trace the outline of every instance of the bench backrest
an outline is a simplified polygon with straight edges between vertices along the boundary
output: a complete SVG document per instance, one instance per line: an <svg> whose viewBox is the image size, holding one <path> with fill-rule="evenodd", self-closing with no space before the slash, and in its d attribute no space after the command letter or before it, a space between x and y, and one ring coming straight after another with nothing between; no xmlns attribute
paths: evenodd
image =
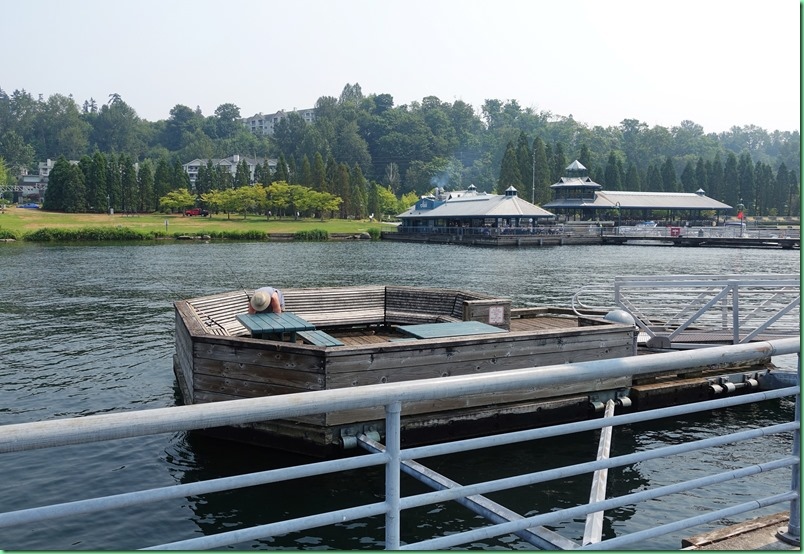
<svg viewBox="0 0 804 554"><path fill-rule="evenodd" d="M381 324L385 322L385 287L380 284L371 286L337 287L306 289L283 289L286 310L292 312L317 326L345 326L359 324Z"/></svg>

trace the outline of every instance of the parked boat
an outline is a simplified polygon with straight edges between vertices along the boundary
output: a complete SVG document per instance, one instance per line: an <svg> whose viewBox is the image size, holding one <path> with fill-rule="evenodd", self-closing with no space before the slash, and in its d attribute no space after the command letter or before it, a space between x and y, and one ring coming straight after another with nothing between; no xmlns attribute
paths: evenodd
<svg viewBox="0 0 804 554"><path fill-rule="evenodd" d="M510 300L463 290L374 285L370 286L283 290L287 310L293 317L287 333L268 328L246 316L250 291L235 291L175 302L176 321L174 369L183 401L190 404L479 373L632 356L637 355L637 329L633 323L597 315L585 316L557 307L512 308ZM431 442L447 436L471 436L493 429L517 429L593 417L607 399L620 399L622 405L656 407L656 382L668 376L657 376L638 382L631 377L604 378L563 388L474 395L457 399L405 404L402 413L402 440L405 445ZM229 438L305 453L336 456L358 433L371 432L383 435L383 411L378 408L267 422L243 428L208 431ZM697 379L694 386L675 388L673 402L699 400L710 397L706 379ZM715 368L692 369L698 377ZM640 396L638 386L647 384L650 392Z"/></svg>

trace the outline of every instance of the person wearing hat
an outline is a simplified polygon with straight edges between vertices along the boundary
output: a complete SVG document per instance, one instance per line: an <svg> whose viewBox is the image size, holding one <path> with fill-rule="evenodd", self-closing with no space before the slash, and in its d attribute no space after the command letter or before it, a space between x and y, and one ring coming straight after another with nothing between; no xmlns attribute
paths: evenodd
<svg viewBox="0 0 804 554"><path fill-rule="evenodd" d="M282 292L272 287L263 287L256 290L249 302L248 313L251 314L266 312L281 313L284 309L284 298Z"/></svg>

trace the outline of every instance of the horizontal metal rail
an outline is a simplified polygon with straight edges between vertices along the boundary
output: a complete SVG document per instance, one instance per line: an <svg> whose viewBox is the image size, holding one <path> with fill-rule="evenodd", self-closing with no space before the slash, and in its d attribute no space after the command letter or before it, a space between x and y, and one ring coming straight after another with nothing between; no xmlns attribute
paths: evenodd
<svg viewBox="0 0 804 554"><path fill-rule="evenodd" d="M757 358L800 353L799 338L626 358L505 371L489 374L434 379L149 410L11 425L0 427L0 453L21 451L178 431L240 424L378 405L386 406L386 452L193 483L9 512L0 514L0 528L153 502L157 500L198 495L383 464L386 468L386 500L381 502L155 546L155 549L217 548L281 534L385 514L387 549L427 549L459 545L481 536L490 537L523 531L568 517L576 517L769 470L792 467L798 472L798 421L680 444L538 472L405 497L400 497L399 478L403 461L454 453L654 419L800 394L800 386L722 398L705 402L524 431L408 449L400 449L400 410L404 402L486 392L559 385L620 375L638 375L671 369L750 361ZM725 473L495 525L414 544L403 544L399 522L405 509L573 476L778 433L794 433L796 444L793 455ZM757 499L746 511L771 502L791 502L791 513L798 513L800 486L794 479L791 489L765 499ZM640 540L638 533L594 544L594 548L608 548L611 540Z"/></svg>

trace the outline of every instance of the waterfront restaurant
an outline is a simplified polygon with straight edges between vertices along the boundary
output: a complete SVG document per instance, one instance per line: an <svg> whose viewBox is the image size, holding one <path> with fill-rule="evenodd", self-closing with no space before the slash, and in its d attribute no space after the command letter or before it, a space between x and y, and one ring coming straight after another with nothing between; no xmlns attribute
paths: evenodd
<svg viewBox="0 0 804 554"><path fill-rule="evenodd" d="M555 198L543 206L564 218L585 221L607 219L616 221L618 227L622 225L631 225L646 220L654 220L658 221L666 219L677 221L685 220L695 225L704 225L713 223L710 215L714 214L716 223L721 214L733 209L733 207L706 196L702 188L694 193L668 192L602 191L603 186L593 181L588 177L586 168L576 160L565 169L565 176L551 186Z"/></svg>
<svg viewBox="0 0 804 554"><path fill-rule="evenodd" d="M455 235L483 235L487 236L506 234L516 235L546 232L546 227L539 225L556 219L553 214L519 197L515 187L510 187L501 195L478 192L473 184L467 190L446 192L441 189L436 189L433 195L424 196L411 208L398 216L401 221L398 233L450 234Z"/></svg>

